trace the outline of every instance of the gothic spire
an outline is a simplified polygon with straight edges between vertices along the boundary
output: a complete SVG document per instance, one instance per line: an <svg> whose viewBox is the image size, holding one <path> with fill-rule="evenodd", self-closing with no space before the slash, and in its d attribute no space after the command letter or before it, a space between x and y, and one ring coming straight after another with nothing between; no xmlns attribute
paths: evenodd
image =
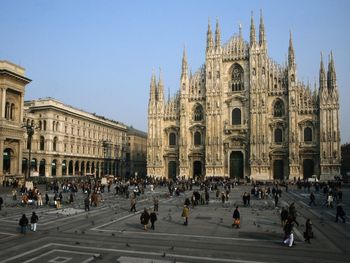
<svg viewBox="0 0 350 263"><path fill-rule="evenodd" d="M160 101L164 101L164 86L162 74L161 68L159 74L158 89L157 87L158 93L158 100Z"/></svg>
<svg viewBox="0 0 350 263"><path fill-rule="evenodd" d="M254 21L253 14L253 10L251 13L251 18L250 33L250 46L254 46L252 45L256 43L256 35Z"/></svg>
<svg viewBox="0 0 350 263"><path fill-rule="evenodd" d="M292 34L290 30L289 48L288 53L288 63L290 68L295 65L295 57L293 45L292 38Z"/></svg>
<svg viewBox="0 0 350 263"><path fill-rule="evenodd" d="M153 69L152 73L150 85L150 99L148 100L152 101L156 101L156 77Z"/></svg>
<svg viewBox="0 0 350 263"><path fill-rule="evenodd" d="M243 24L239 23L239 37L242 39L243 38L242 33L242 25Z"/></svg>
<svg viewBox="0 0 350 263"><path fill-rule="evenodd" d="M329 89L337 87L336 86L336 75L332 51L331 52L329 58L328 70L327 74L328 86Z"/></svg>
<svg viewBox="0 0 350 263"><path fill-rule="evenodd" d="M188 66L187 62L186 51L185 46L183 52L182 65L182 69L181 78L182 78L186 76L187 76L188 70Z"/></svg>
<svg viewBox="0 0 350 263"><path fill-rule="evenodd" d="M324 68L323 58L322 51L321 54L320 68L319 75L319 86L320 90L324 89L326 86L326 76Z"/></svg>
<svg viewBox="0 0 350 263"><path fill-rule="evenodd" d="M215 48L217 48L221 46L221 35L220 31L218 18L217 17L216 22L215 38Z"/></svg>
<svg viewBox="0 0 350 263"><path fill-rule="evenodd" d="M260 18L259 35L259 42L260 46L262 46L266 44L265 30L263 16L261 8L260 10Z"/></svg>
<svg viewBox="0 0 350 263"><path fill-rule="evenodd" d="M213 37L210 24L210 19L208 19L208 23L207 38L207 51L211 50L213 47Z"/></svg>

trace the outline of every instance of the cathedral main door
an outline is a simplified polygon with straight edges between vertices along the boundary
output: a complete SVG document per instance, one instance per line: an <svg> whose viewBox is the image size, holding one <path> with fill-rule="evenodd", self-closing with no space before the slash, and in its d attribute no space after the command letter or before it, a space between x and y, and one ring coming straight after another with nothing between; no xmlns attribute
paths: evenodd
<svg viewBox="0 0 350 263"><path fill-rule="evenodd" d="M232 151L230 155L230 178L244 179L244 166L243 153L239 151Z"/></svg>
<svg viewBox="0 0 350 263"><path fill-rule="evenodd" d="M273 164L273 176L274 180L284 180L284 164L283 160L275 160Z"/></svg>
<svg viewBox="0 0 350 263"><path fill-rule="evenodd" d="M171 179L176 180L177 172L177 166L175 161L169 161L168 166L168 178Z"/></svg>
<svg viewBox="0 0 350 263"><path fill-rule="evenodd" d="M202 162L200 161L194 161L193 164L193 178L195 178L199 176L202 176Z"/></svg>
<svg viewBox="0 0 350 263"><path fill-rule="evenodd" d="M311 178L314 173L314 161L311 159L304 159L303 164L303 177L304 179Z"/></svg>

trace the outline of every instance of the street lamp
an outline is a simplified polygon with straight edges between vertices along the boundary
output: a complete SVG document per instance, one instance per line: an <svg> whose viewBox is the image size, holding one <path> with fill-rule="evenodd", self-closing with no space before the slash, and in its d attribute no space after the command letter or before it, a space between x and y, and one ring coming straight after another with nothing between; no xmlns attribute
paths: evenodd
<svg viewBox="0 0 350 263"><path fill-rule="evenodd" d="M30 178L31 160L31 146L32 138L34 134L35 130L35 127L33 123L29 123L29 122L22 126L22 128L26 128L26 132L28 137L27 140L27 145L29 153L27 165L27 170L25 176L25 181L29 179Z"/></svg>

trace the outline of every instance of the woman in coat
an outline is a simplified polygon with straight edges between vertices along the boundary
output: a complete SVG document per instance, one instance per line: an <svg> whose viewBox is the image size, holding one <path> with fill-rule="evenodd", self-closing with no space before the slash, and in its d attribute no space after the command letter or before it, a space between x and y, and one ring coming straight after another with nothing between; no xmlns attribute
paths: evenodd
<svg viewBox="0 0 350 263"><path fill-rule="evenodd" d="M236 206L236 208L233 213L233 222L232 227L236 226L236 228L239 228L240 226L240 213L238 209L238 206Z"/></svg>
<svg viewBox="0 0 350 263"><path fill-rule="evenodd" d="M35 232L36 230L38 219L38 217L35 212L32 212L32 215L30 220L31 226L31 230Z"/></svg>
<svg viewBox="0 0 350 263"><path fill-rule="evenodd" d="M150 216L147 209L145 207L144 210L140 217L141 224L144 226L144 230L147 231L147 227L149 223L150 217Z"/></svg>
<svg viewBox="0 0 350 263"><path fill-rule="evenodd" d="M189 209L190 208L186 205L184 205L182 212L182 216L184 219L184 225L188 225Z"/></svg>
<svg viewBox="0 0 350 263"><path fill-rule="evenodd" d="M312 223L310 219L307 219L305 225L306 228L304 234L305 242L311 243L310 240L313 236L312 225Z"/></svg>

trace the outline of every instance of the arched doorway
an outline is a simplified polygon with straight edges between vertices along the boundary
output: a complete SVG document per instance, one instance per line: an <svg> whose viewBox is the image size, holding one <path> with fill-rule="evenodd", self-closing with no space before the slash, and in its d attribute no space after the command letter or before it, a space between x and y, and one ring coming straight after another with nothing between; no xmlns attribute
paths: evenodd
<svg viewBox="0 0 350 263"><path fill-rule="evenodd" d="M62 175L67 175L67 164L66 160L63 160L62 163Z"/></svg>
<svg viewBox="0 0 350 263"><path fill-rule="evenodd" d="M31 168L30 173L32 174L33 171L37 172L37 159L35 158L33 158L31 162Z"/></svg>
<svg viewBox="0 0 350 263"><path fill-rule="evenodd" d="M177 172L177 168L176 161L169 161L168 166L168 178L171 179L176 180Z"/></svg>
<svg viewBox="0 0 350 263"><path fill-rule="evenodd" d="M83 160L81 163L81 175L84 176L85 174L85 163Z"/></svg>
<svg viewBox="0 0 350 263"><path fill-rule="evenodd" d="M57 161L58 160L54 159L51 164L51 176L56 176L56 173Z"/></svg>
<svg viewBox="0 0 350 263"><path fill-rule="evenodd" d="M98 161L96 164L96 178L99 178L100 176L100 164Z"/></svg>
<svg viewBox="0 0 350 263"><path fill-rule="evenodd" d="M95 166L94 162L92 162L91 167L91 173L94 174L95 172Z"/></svg>
<svg viewBox="0 0 350 263"><path fill-rule="evenodd" d="M89 174L91 173L90 168L90 161L87 161L86 166L86 173L90 173Z"/></svg>
<svg viewBox="0 0 350 263"><path fill-rule="evenodd" d="M284 164L283 160L275 160L273 164L273 178L276 180L284 180Z"/></svg>
<svg viewBox="0 0 350 263"><path fill-rule="evenodd" d="M42 159L39 164L39 176L45 176L45 170L46 160L44 159Z"/></svg>
<svg viewBox="0 0 350 263"><path fill-rule="evenodd" d="M303 177L304 179L311 178L314 173L314 161L311 159L304 159L303 164Z"/></svg>
<svg viewBox="0 0 350 263"><path fill-rule="evenodd" d="M80 175L79 172L79 163L77 160L75 163L74 169L74 173L76 176Z"/></svg>
<svg viewBox="0 0 350 263"><path fill-rule="evenodd" d="M6 174L8 173L9 175L11 172L11 157L13 156L13 152L12 149L8 148L6 148L3 153L3 173Z"/></svg>
<svg viewBox="0 0 350 263"><path fill-rule="evenodd" d="M194 161L193 164L193 178L195 178L199 176L202 176L202 162L200 161Z"/></svg>
<svg viewBox="0 0 350 263"><path fill-rule="evenodd" d="M73 175L73 161L71 161L73 160L69 161L68 169L68 173L69 175Z"/></svg>
<svg viewBox="0 0 350 263"><path fill-rule="evenodd" d="M232 151L230 155L230 178L244 179L244 166L243 153L239 151Z"/></svg>

